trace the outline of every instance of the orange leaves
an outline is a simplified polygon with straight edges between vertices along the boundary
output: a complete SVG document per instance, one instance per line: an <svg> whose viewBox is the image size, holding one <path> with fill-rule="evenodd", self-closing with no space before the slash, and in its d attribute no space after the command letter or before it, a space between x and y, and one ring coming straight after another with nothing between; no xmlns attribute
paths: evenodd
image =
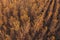
<svg viewBox="0 0 60 40"><path fill-rule="evenodd" d="M15 21L15 19L12 15L9 20L11 22Z"/></svg>
<svg viewBox="0 0 60 40"><path fill-rule="evenodd" d="M1 28L0 32L2 36L3 40L16 40L13 38L16 38L18 40L26 40L24 39L29 40L35 40L33 39L38 40L43 40L45 37L47 39L48 37L48 40L55 40L56 38L57 37L51 35L54 34L55 36L55 30L56 32L59 27L57 25L59 21L58 20L60 19L57 19L57 15L60 15L58 13L59 5L58 1L55 0L5 0L1 0L0 3L0 27L1 25L0 30ZM56 9L55 12L54 13L51 11L54 11L53 8L54 10L54 6L55 8ZM55 5L55 1L56 1L56 4ZM56 5L56 8L55 6Z"/></svg>
<svg viewBox="0 0 60 40"><path fill-rule="evenodd" d="M10 10L11 9L14 7L13 3L10 3L9 6Z"/></svg>
<svg viewBox="0 0 60 40"><path fill-rule="evenodd" d="M18 11L19 10L15 9L13 11L13 16L17 16L18 15Z"/></svg>
<svg viewBox="0 0 60 40"><path fill-rule="evenodd" d="M5 9L4 7L3 14L6 15L8 14L10 10L9 7L6 7Z"/></svg>
<svg viewBox="0 0 60 40"><path fill-rule="evenodd" d="M14 23L13 21L14 28L17 32L18 31L20 27L19 25L20 25L19 21L15 21Z"/></svg>
<svg viewBox="0 0 60 40"><path fill-rule="evenodd" d="M4 40L11 40L10 36L8 35L6 35L6 39Z"/></svg>
<svg viewBox="0 0 60 40"><path fill-rule="evenodd" d="M16 18L15 18L11 16L10 20L9 18L10 24L17 32L18 29L19 31L20 25L19 27L20 23ZM13 27L13 26L14 26L15 27Z"/></svg>

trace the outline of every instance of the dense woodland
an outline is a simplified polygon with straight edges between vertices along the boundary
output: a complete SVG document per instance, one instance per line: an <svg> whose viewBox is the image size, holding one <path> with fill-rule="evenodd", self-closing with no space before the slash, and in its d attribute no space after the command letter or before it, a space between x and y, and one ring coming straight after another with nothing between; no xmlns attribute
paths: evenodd
<svg viewBox="0 0 60 40"><path fill-rule="evenodd" d="M60 40L60 0L0 0L0 40Z"/></svg>

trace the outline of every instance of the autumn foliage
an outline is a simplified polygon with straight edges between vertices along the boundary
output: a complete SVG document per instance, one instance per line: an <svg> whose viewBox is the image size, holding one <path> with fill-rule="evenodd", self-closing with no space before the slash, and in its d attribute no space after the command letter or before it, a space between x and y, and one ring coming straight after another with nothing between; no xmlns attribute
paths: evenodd
<svg viewBox="0 0 60 40"><path fill-rule="evenodd" d="M60 40L60 0L0 0L0 40Z"/></svg>

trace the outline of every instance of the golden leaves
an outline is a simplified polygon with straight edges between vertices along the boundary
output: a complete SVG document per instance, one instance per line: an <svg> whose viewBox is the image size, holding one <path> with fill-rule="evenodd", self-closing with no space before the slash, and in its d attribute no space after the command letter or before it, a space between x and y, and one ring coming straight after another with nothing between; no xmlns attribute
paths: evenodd
<svg viewBox="0 0 60 40"><path fill-rule="evenodd" d="M8 35L6 35L6 39L4 40L11 40L10 36Z"/></svg>
<svg viewBox="0 0 60 40"><path fill-rule="evenodd" d="M35 38L36 40L38 39L36 38L40 38L38 40L42 40L45 36L50 36L52 34L54 34L52 33L58 30L56 29L60 27L56 27L58 22L57 15L60 15L58 13L59 5L58 7L59 4L57 2L59 1L56 1L56 5L57 5L56 8L55 12L54 13L52 12L54 8L55 4L54 6L55 2L55 0L49 1L51 0L1 0L0 3L0 25L1 27L0 28L2 28L0 31L0 33L3 32L2 35L6 35L4 37L6 36L6 40L12 40L12 38L16 37L17 40L21 40L19 39L24 40L25 38L31 40ZM51 36L48 40L51 39L51 40L55 40L55 36ZM32 15L28 15L28 13L30 14ZM9 33L6 32L9 31ZM37 37L35 37L36 35ZM9 34L11 35L8 35Z"/></svg>
<svg viewBox="0 0 60 40"><path fill-rule="evenodd" d="M51 40L56 40L55 36L53 36L52 35Z"/></svg>
<svg viewBox="0 0 60 40"><path fill-rule="evenodd" d="M17 32L18 31L20 27L19 25L20 25L19 21L15 21L14 23L13 21L14 28Z"/></svg>
<svg viewBox="0 0 60 40"><path fill-rule="evenodd" d="M19 25L20 25L20 22L15 18L12 15L11 18L9 19L10 20L10 25L13 25L12 27L17 31L18 31L20 27ZM14 27L13 26L14 26Z"/></svg>

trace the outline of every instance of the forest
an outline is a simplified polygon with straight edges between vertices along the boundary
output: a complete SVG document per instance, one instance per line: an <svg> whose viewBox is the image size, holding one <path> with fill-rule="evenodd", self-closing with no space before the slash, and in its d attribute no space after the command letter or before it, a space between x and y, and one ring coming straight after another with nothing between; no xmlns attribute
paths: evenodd
<svg viewBox="0 0 60 40"><path fill-rule="evenodd" d="M0 0L0 40L60 40L60 0Z"/></svg>

